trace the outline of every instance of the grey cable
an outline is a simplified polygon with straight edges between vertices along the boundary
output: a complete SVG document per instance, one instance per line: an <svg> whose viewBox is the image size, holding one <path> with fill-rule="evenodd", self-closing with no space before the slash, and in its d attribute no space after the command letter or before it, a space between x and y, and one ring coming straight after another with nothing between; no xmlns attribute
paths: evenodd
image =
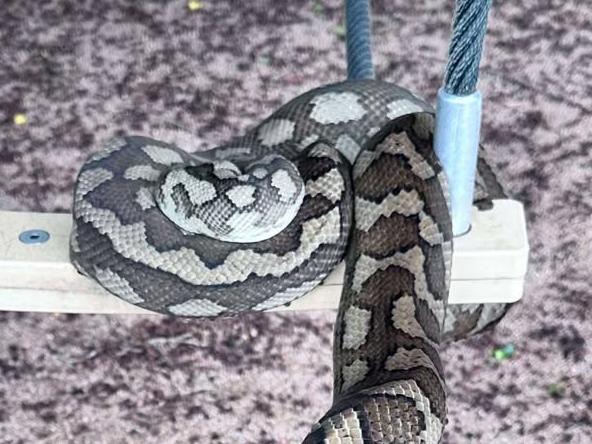
<svg viewBox="0 0 592 444"><path fill-rule="evenodd" d="M352 80L361 79L374 79L375 75L372 58L371 39L371 27L370 0L346 0L345 10L346 14L346 34L347 56L347 65L348 79Z"/></svg>
<svg viewBox="0 0 592 444"><path fill-rule="evenodd" d="M477 87L479 68L487 25L488 13L491 7L491 0L457 0L448 60L445 77L444 88L447 93L459 96L464 96L474 93Z"/></svg>

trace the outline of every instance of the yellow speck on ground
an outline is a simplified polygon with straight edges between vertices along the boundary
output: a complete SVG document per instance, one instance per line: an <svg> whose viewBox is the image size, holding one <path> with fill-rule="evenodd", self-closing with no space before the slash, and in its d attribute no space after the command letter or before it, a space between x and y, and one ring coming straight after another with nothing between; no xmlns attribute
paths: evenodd
<svg viewBox="0 0 592 444"><path fill-rule="evenodd" d="M13 120L15 125L23 125L27 123L27 117L25 114L21 113L18 113L14 115Z"/></svg>
<svg viewBox="0 0 592 444"><path fill-rule="evenodd" d="M199 10L203 8L203 3L197 0L189 0L187 4L188 9L191 11L195 11Z"/></svg>

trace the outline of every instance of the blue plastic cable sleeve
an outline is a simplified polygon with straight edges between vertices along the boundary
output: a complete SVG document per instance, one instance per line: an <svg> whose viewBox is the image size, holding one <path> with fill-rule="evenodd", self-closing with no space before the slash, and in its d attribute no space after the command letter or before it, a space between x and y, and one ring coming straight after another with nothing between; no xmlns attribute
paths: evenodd
<svg viewBox="0 0 592 444"><path fill-rule="evenodd" d="M436 112L436 126L434 138L435 151L443 167L448 179L450 196L453 231L454 236L465 234L470 228L476 169L480 136L482 98L478 91L466 96L457 96L449 94L442 88L438 93Z"/></svg>

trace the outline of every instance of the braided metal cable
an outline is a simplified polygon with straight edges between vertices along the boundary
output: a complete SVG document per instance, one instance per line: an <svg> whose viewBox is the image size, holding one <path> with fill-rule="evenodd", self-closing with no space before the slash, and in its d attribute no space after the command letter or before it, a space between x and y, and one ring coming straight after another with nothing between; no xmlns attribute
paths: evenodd
<svg viewBox="0 0 592 444"><path fill-rule="evenodd" d="M372 58L371 41L371 31L370 4L369 0L346 0L345 10L346 16L346 34L347 56L347 65L348 79L352 80L361 79L374 79L375 75Z"/></svg>
<svg viewBox="0 0 592 444"><path fill-rule="evenodd" d="M478 81L479 67L487 25L488 13L491 7L491 0L457 0L451 43L449 49L449 55L445 77L444 88L447 93L459 96L464 96L475 93Z"/></svg>

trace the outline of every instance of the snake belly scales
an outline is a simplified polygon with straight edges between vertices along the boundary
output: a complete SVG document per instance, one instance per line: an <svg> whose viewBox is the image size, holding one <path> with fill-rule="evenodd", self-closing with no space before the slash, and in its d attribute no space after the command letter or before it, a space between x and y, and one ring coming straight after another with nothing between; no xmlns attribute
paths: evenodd
<svg viewBox="0 0 592 444"><path fill-rule="evenodd" d="M334 404L305 439L304 443L439 443L446 420L445 384L438 349L441 341L465 338L499 322L511 304L479 304L447 306L452 250L452 238L445 176L432 149L433 108L403 88L376 80L357 80L319 87L291 100L246 134L214 149L192 155L174 145L139 136L116 137L84 163L75 186L73 211L74 223L70 241L71 260L77 269L129 303L168 315L205 317L228 316L285 305L312 290L346 257L346 276L334 332ZM480 149L474 203L485 210L493 199L506 197Z"/></svg>

